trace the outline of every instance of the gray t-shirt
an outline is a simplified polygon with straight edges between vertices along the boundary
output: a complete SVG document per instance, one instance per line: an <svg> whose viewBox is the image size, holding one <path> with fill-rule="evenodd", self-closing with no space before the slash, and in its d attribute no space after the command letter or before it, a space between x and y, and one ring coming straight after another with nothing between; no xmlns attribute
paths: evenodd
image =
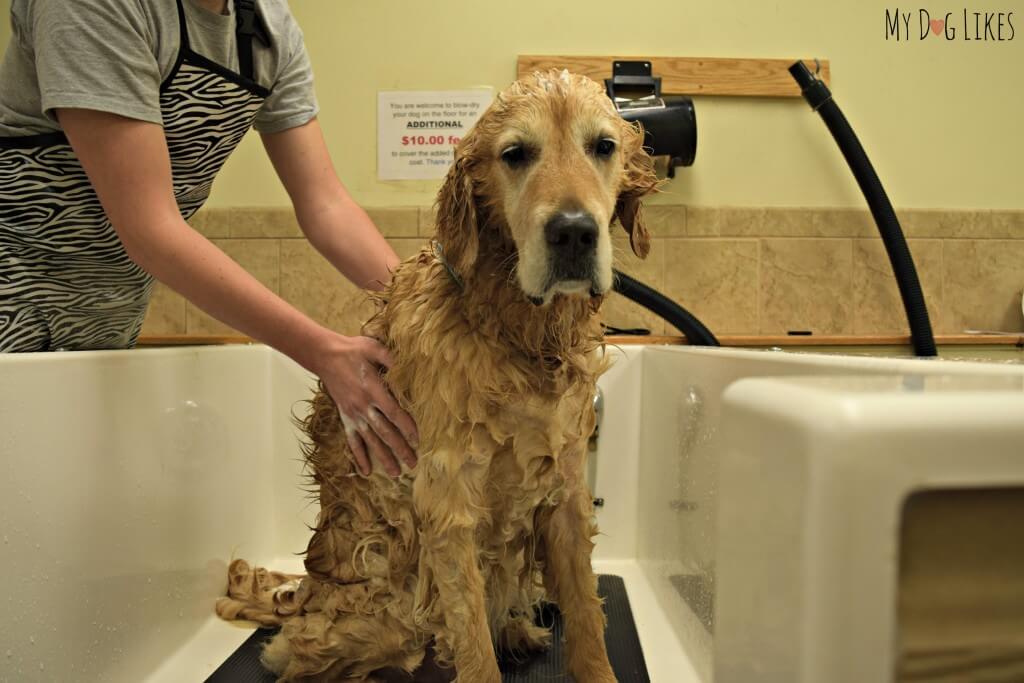
<svg viewBox="0 0 1024 683"><path fill-rule="evenodd" d="M12 39L0 67L0 137L17 137L60 130L53 109L78 108L98 110L160 124L159 89L175 64L181 40L176 0L11 0ZM273 91L256 116L255 127L259 132L273 133L301 125L312 119L318 111L311 68L300 28L292 16L286 0L256 0L271 37L269 48L254 40L254 80ZM214 14L191 0L183 0L190 45L195 52L237 73L238 65L233 2L228 1L230 15Z"/></svg>

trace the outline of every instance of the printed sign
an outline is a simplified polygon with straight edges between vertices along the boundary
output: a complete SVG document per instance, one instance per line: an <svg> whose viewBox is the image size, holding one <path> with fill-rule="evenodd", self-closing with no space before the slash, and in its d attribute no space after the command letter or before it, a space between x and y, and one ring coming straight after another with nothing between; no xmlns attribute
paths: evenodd
<svg viewBox="0 0 1024 683"><path fill-rule="evenodd" d="M393 180L437 179L444 177L452 161L454 148L493 100L493 90L487 88L455 91L383 91L378 93L378 180Z"/></svg>

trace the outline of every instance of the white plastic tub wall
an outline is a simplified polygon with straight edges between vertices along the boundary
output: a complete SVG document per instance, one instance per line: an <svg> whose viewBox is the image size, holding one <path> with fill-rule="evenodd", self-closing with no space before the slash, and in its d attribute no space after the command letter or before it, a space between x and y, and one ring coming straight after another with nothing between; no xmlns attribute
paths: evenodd
<svg viewBox="0 0 1024 683"><path fill-rule="evenodd" d="M14 356L0 357L0 549L6 584L0 592L0 681L201 681L249 634L212 617L213 601L223 592L226 564L233 556L285 570L298 570L315 509L303 492L298 437L290 416L302 413L313 382L300 368L265 347L251 346ZM706 627L716 599L714 576L723 559L717 555L718 466L729 450L723 436L745 425L721 423L723 394L736 379L804 375L976 374L1020 378L1023 367L691 349L611 349L617 363L600 382L606 399L593 475L594 494L603 498L595 569L624 576L653 682L712 681L713 661L725 658ZM737 643L736 655L751 656Z"/></svg>

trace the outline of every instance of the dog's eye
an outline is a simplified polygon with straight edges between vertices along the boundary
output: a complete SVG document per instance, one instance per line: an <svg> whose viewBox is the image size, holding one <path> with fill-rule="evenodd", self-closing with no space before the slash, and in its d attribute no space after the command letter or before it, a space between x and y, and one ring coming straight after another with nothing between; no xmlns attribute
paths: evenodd
<svg viewBox="0 0 1024 683"><path fill-rule="evenodd" d="M505 149L501 154L502 161L510 167L515 168L526 163L528 159L528 153L525 147L518 145L512 145Z"/></svg>
<svg viewBox="0 0 1024 683"><path fill-rule="evenodd" d="M604 158L610 157L614 153L616 146L615 140L606 138L598 141L594 147L594 152L596 156Z"/></svg>

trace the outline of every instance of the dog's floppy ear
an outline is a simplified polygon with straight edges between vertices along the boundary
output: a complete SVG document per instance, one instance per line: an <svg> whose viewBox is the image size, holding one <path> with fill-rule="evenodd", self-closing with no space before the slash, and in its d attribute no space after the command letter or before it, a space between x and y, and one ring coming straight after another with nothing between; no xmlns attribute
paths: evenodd
<svg viewBox="0 0 1024 683"><path fill-rule="evenodd" d="M465 276L472 268L477 258L479 247L479 238L476 203L474 197L474 183L468 171L472 162L469 140L465 140L456 150L454 161L439 192L436 204L437 214L436 237L441 244L448 263L461 275Z"/></svg>
<svg viewBox="0 0 1024 683"><path fill-rule="evenodd" d="M643 146L644 134L640 124L632 124L623 120L622 150L624 165L622 186L616 203L615 214L623 228L629 233L631 246L635 254L644 259L650 251L650 235L644 224L641 209L641 198L657 190L658 181L654 168L653 160Z"/></svg>

